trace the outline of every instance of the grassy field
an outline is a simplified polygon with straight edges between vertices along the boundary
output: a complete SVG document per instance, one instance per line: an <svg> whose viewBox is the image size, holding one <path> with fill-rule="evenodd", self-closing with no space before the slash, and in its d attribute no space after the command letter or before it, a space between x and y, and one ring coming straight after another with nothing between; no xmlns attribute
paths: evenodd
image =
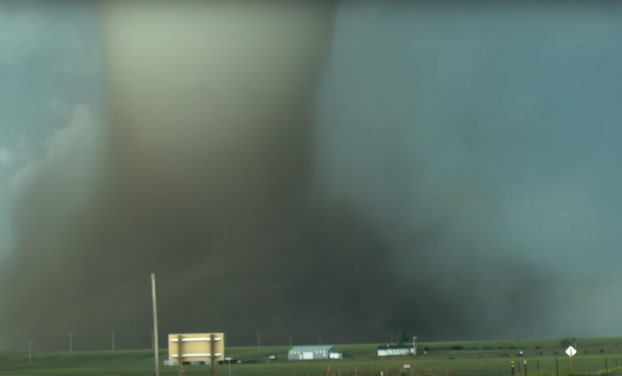
<svg viewBox="0 0 622 376"><path fill-rule="evenodd" d="M335 346L345 355L342 360L292 362L286 361L288 346L232 347L227 349L227 355L240 359L244 362L230 367L231 375L294 375L298 376L327 375L330 366L330 375L340 376L359 375L381 375L390 376L403 374L403 364L411 364L411 370L404 375L462 375L466 376L511 375L510 360L516 361L516 376L526 375L523 362L527 360L527 375L556 375L556 359L559 365L560 375L579 374L622 374L622 338L577 339L578 354L575 359L575 373L569 371L570 364L559 339L519 341L475 341L418 343L418 357L377 358L375 354L376 344L349 344ZM146 350L118 350L114 351L55 352L33 353L32 364L28 365L28 353L22 352L0 353L0 375L110 376L114 375L125 376L154 375L152 351ZM184 366L184 375L210 375L210 366ZM177 368L161 366L161 375L177 375ZM216 375L229 375L229 365L217 365ZM271 354L277 355L279 360L267 363L266 359ZM167 353L164 349L161 353L161 359L166 359ZM520 349L525 356L517 355Z"/></svg>

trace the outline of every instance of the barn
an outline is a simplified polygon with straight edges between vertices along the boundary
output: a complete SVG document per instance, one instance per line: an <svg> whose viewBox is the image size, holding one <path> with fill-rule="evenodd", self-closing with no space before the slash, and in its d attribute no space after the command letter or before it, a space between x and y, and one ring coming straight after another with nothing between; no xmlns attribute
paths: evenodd
<svg viewBox="0 0 622 376"><path fill-rule="evenodd" d="M330 345L318 345L316 346L295 346L291 348L288 352L288 360L310 360L333 359L341 359L342 355L334 346Z"/></svg>

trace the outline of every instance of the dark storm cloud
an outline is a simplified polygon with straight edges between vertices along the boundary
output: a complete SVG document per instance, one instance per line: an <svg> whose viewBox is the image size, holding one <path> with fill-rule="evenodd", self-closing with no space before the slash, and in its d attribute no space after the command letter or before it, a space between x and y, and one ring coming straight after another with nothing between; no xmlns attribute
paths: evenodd
<svg viewBox="0 0 622 376"><path fill-rule="evenodd" d="M616 103L621 82L616 72L622 59L616 40L622 33L620 7L603 2L586 4L530 3L484 3L447 7L443 4L406 4L393 7L373 2L359 3L353 1L340 3L333 50L322 85L319 121L315 140L316 186L327 197L348 197L366 209L388 242L394 266L405 279L434 297L432 309L415 293L412 301L416 311L429 310L429 314L420 316L432 333L440 333L445 319L447 336L545 336L572 332L586 335L618 333L619 327L611 318L598 323L587 318L594 315L589 306L604 306L606 312L620 312L620 306L606 299L621 281L613 282L617 257L610 252L617 247L620 200L614 192L622 180L614 167L618 158L615 146L620 118ZM590 302L581 309L574 301ZM435 321L439 311L448 316Z"/></svg>
<svg viewBox="0 0 622 376"><path fill-rule="evenodd" d="M521 19L499 8L462 14L447 6L343 2L336 10L333 2L237 2L196 3L105 2L100 5L107 84L107 125L94 154L69 148L80 141L67 141L65 163L43 163L24 188L14 214L17 248L3 276L3 330L14 340L33 336L48 347L59 347L70 330L82 347L103 347L112 329L123 346L148 346L150 329L149 272L158 274L161 332L224 330L232 343L250 343L259 330L265 343L284 343L291 334L296 342L384 340L389 332L405 329L428 338L488 337L557 334L555 324L565 297L556 283L572 277L556 264L562 247L576 256L580 251L567 245L576 240L587 244L593 237L579 231L589 218L604 217L604 202L592 200L595 185L604 191L607 184L584 185L586 178L612 182L589 167L607 171L607 163L573 163L568 173L556 175L577 149L589 148L588 157L610 160L614 152L585 146L586 135L610 147L601 133L566 127L565 121L579 118L603 120L595 115L612 109L608 99L589 101L567 79L596 96L612 87L607 80L590 87L600 77L582 69L598 63L603 70L615 66L591 56L593 39L609 52L608 30L618 30L600 13L540 14L538 6L520 8L537 27L527 28ZM579 20L601 27L588 37L580 32L565 36ZM600 245L615 246L613 233L600 229L609 239ZM566 148L549 148L561 134ZM576 290L584 297L595 290L583 285ZM66 140L80 140L82 136L70 132ZM581 324L584 312L569 318ZM526 124L541 123L542 128L524 128ZM605 61L618 61L613 50ZM519 47L540 37L540 43Z"/></svg>

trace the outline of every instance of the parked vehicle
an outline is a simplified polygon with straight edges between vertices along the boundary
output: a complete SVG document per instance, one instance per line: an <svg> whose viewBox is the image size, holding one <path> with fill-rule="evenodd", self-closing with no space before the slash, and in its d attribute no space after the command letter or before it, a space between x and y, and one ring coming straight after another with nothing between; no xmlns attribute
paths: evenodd
<svg viewBox="0 0 622 376"><path fill-rule="evenodd" d="M228 357L223 360L219 360L218 363L221 364L240 364L243 363L239 360L234 358Z"/></svg>

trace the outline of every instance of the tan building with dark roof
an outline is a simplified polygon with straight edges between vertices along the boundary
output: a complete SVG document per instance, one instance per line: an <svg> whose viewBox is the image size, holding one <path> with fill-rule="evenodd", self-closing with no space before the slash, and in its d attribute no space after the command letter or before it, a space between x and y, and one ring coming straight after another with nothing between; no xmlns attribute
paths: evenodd
<svg viewBox="0 0 622 376"><path fill-rule="evenodd" d="M212 361L216 363L221 360L225 360L225 346L224 333L192 333L170 334L168 336L169 355L168 364L177 364L181 352L182 363L199 364L211 364Z"/></svg>

